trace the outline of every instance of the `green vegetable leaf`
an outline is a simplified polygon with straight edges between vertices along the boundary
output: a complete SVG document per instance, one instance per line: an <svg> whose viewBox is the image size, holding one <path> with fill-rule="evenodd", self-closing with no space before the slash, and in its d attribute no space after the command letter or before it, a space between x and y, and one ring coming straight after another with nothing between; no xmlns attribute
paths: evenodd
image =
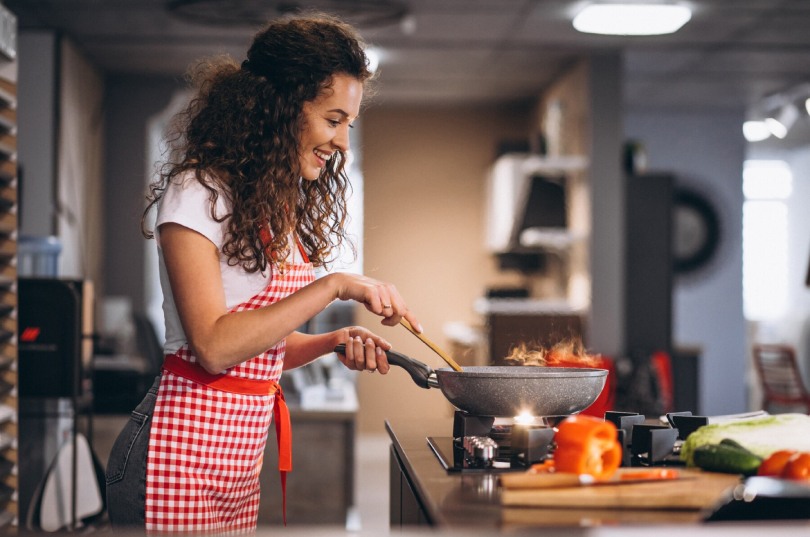
<svg viewBox="0 0 810 537"><path fill-rule="evenodd" d="M810 451L810 416L803 414L782 414L706 425L693 432L683 443L679 457L686 462L688 466L695 466L694 455L696 448L703 445L718 445L725 440L727 445L731 440L756 456L764 459L774 452L781 449L793 449L799 451Z"/></svg>

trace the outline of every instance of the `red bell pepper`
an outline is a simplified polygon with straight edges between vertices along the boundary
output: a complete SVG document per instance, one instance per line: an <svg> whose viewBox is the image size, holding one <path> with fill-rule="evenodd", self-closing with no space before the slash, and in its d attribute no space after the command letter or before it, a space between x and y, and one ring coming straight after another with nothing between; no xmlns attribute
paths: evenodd
<svg viewBox="0 0 810 537"><path fill-rule="evenodd" d="M561 422L555 435L554 466L556 471L590 475L598 480L609 479L621 464L622 456L622 449L617 437L617 430L613 423L589 416L583 415L574 415Z"/></svg>

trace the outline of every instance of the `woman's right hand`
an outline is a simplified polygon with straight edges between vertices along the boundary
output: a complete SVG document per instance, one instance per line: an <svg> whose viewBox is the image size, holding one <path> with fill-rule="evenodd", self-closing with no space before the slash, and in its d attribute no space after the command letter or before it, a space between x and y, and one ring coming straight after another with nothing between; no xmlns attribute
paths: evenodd
<svg viewBox="0 0 810 537"><path fill-rule="evenodd" d="M338 331L338 336L341 343L345 345L344 353L338 353L339 360L350 370L371 372L378 371L382 374L386 374L390 368L385 351L392 349L391 344L379 336L360 326L351 326Z"/></svg>
<svg viewBox="0 0 810 537"><path fill-rule="evenodd" d="M366 276L347 273L334 273L326 277L332 277L336 283L336 298L343 300L353 300L364 305L367 310L383 318L381 324L389 326L393 326L399 323L402 318L406 319L417 332L422 332L422 327L415 315L409 310L405 302L394 285L390 283L380 281Z"/></svg>

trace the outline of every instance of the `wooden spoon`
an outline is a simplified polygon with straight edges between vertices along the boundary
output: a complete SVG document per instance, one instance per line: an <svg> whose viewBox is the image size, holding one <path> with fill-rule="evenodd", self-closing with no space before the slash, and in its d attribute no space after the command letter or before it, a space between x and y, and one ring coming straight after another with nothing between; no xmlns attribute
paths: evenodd
<svg viewBox="0 0 810 537"><path fill-rule="evenodd" d="M417 337L437 354L455 371L461 372L462 368L450 356L422 334L414 330L410 324L406 319L402 318L399 323Z"/></svg>

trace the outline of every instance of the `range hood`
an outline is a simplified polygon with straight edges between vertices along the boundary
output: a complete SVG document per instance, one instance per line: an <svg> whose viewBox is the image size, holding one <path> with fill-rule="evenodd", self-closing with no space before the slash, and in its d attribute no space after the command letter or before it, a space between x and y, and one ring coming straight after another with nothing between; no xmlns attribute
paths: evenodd
<svg viewBox="0 0 810 537"><path fill-rule="evenodd" d="M552 158L522 154L508 154L499 157L492 167L488 179L488 193L486 240L487 249L494 254L528 254L552 250L561 250L569 247L576 237L568 224L568 177L571 173L584 170L588 161L583 157L562 157Z"/></svg>

